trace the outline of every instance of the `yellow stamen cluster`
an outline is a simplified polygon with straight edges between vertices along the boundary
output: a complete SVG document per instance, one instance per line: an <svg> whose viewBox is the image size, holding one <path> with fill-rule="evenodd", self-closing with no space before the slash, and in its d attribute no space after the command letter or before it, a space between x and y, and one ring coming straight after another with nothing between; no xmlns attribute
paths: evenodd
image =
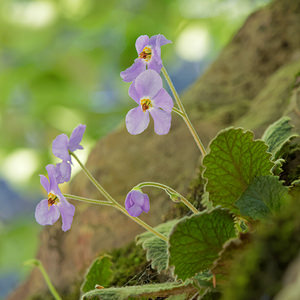
<svg viewBox="0 0 300 300"><path fill-rule="evenodd" d="M152 107L152 103L150 99L141 99L140 101L142 108L143 112L144 112L150 108Z"/></svg>
<svg viewBox="0 0 300 300"><path fill-rule="evenodd" d="M152 55L152 51L150 47L144 47L143 51L139 54L139 56L140 58L146 60L144 61L149 62L151 59Z"/></svg>
<svg viewBox="0 0 300 300"><path fill-rule="evenodd" d="M52 206L53 205L58 203L59 201L58 197L54 194L53 193L49 193L48 196L48 207Z"/></svg>

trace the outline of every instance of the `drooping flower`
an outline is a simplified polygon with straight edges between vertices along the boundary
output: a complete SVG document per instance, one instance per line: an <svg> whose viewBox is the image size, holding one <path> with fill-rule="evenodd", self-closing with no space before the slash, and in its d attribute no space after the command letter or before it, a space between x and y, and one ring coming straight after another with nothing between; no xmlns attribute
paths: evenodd
<svg viewBox="0 0 300 300"><path fill-rule="evenodd" d="M152 36L150 39L147 35L140 36L136 41L135 46L138 54L138 58L134 62L132 66L128 68L124 71L120 73L121 78L126 82L130 82L134 80L139 74L146 70L146 68L155 70L156 72L160 73L162 67L161 52L161 46L162 46L172 42L166 39L163 35L160 34Z"/></svg>
<svg viewBox="0 0 300 300"><path fill-rule="evenodd" d="M129 133L133 135L139 134L145 130L149 123L149 112L154 120L154 130L159 135L163 135L168 133L171 125L171 113L173 106L173 101L171 97L163 87L161 78L157 72L153 70L146 70L137 77L136 79L131 85L129 89L129 95L139 106L130 110L126 116L126 126Z"/></svg>
<svg viewBox="0 0 300 300"><path fill-rule="evenodd" d="M139 190L132 190L127 194L125 202L125 207L127 211L130 215L134 217L138 217L143 211L147 213L150 209L150 205L149 198L147 194L143 193Z"/></svg>
<svg viewBox="0 0 300 300"><path fill-rule="evenodd" d="M83 148L80 144L81 141L86 128L86 125L79 124L73 131L69 139L67 135L65 134L61 134L57 136L54 140L52 144L52 151L55 156L62 159L65 162L71 162L71 157L69 152L71 151L72 152L79 149L83 149Z"/></svg>
<svg viewBox="0 0 300 300"><path fill-rule="evenodd" d="M35 212L35 217L37 222L41 225L53 225L58 219L61 214L62 218L62 230L66 231L70 229L75 211L75 207L67 201L61 192L58 186L56 179L56 173L55 166L50 164L45 167L48 173L49 181L44 175L40 175L40 181L47 193L48 197L40 201L37 206Z"/></svg>

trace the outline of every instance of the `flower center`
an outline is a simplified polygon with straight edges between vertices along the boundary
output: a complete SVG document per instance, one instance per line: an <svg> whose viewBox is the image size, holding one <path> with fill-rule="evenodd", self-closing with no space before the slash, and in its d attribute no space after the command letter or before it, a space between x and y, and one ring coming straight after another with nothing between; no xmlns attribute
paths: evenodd
<svg viewBox="0 0 300 300"><path fill-rule="evenodd" d="M152 103L150 99L146 98L145 99L141 99L140 101L142 108L143 112L144 112L150 108L152 107Z"/></svg>
<svg viewBox="0 0 300 300"><path fill-rule="evenodd" d="M147 62L149 62L150 61L152 56L152 52L151 48L146 46L147 47L144 47L143 51L139 54L139 58L143 59Z"/></svg>
<svg viewBox="0 0 300 300"><path fill-rule="evenodd" d="M52 206L53 205L58 203L59 202L59 198L54 194L50 192L48 195L48 207Z"/></svg>

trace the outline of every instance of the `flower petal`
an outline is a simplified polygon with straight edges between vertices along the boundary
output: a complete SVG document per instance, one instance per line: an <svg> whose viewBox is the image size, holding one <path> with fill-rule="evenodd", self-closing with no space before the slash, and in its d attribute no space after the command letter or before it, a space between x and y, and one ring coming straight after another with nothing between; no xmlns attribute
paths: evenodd
<svg viewBox="0 0 300 300"><path fill-rule="evenodd" d="M149 119L150 120L148 111L144 112L142 111L141 106L134 108L129 111L126 116L126 127L129 133L133 135L135 135L139 134L144 131L147 127L149 123Z"/></svg>
<svg viewBox="0 0 300 300"><path fill-rule="evenodd" d="M142 208L144 212L148 213L150 209L150 203L149 198L147 194L143 194L144 200L144 204L143 202Z"/></svg>
<svg viewBox="0 0 300 300"><path fill-rule="evenodd" d="M134 205L127 210L129 214L133 217L138 217L143 211L141 207L142 206Z"/></svg>
<svg viewBox="0 0 300 300"><path fill-rule="evenodd" d="M84 148L80 145L79 145L81 141L86 128L86 125L79 124L75 129L74 129L70 137L68 144L68 149L73 152L74 151L78 149L82 149Z"/></svg>
<svg viewBox="0 0 300 300"><path fill-rule="evenodd" d="M135 81L130 85L128 93L131 98L136 102L139 104L140 104L140 97L138 93L135 88Z"/></svg>
<svg viewBox="0 0 300 300"><path fill-rule="evenodd" d="M132 81L140 74L146 69L146 63L140 59L138 57L134 62L132 66L128 68L124 71L120 73L121 78L126 82L130 82Z"/></svg>
<svg viewBox="0 0 300 300"><path fill-rule="evenodd" d="M149 42L149 38L148 35L141 35L141 36L137 38L135 45L136 49L138 54L140 54L144 48Z"/></svg>
<svg viewBox="0 0 300 300"><path fill-rule="evenodd" d="M71 176L71 167L70 163L66 162L64 162L56 164L55 168L56 176L56 182L59 184L69 181Z"/></svg>
<svg viewBox="0 0 300 300"><path fill-rule="evenodd" d="M62 230L64 231L68 231L71 227L75 211L75 207L71 204L63 197L61 200L60 204L58 206L60 213L62 217Z"/></svg>
<svg viewBox="0 0 300 300"><path fill-rule="evenodd" d="M149 43L151 45L154 52L155 56L159 57L160 60L161 58L161 46L166 45L164 44L172 43L171 41L166 39L162 34L157 34L159 35L155 35L150 38Z"/></svg>
<svg viewBox="0 0 300 300"><path fill-rule="evenodd" d="M36 221L41 225L53 225L58 219L60 215L59 209L58 209L56 205L51 205L53 206L48 207L48 200L46 199L42 200L41 200L36 207L35 214Z"/></svg>
<svg viewBox="0 0 300 300"><path fill-rule="evenodd" d="M148 212L150 207L149 201L149 197L145 194L143 193L139 190L131 190L127 195L125 201L125 207L128 212L131 216L136 217L140 215L143 211Z"/></svg>
<svg viewBox="0 0 300 300"><path fill-rule="evenodd" d="M155 132L159 135L163 135L168 133L170 129L171 123L171 113L166 112L158 108L151 108L153 109L149 110L152 117L154 121L154 128Z"/></svg>
<svg viewBox="0 0 300 300"><path fill-rule="evenodd" d="M46 176L42 175L40 175L40 182L42 186L43 186L47 193L49 193L50 189L50 186L49 181Z"/></svg>
<svg viewBox="0 0 300 300"><path fill-rule="evenodd" d="M68 139L67 135L63 134L59 134L53 141L52 146L52 151L55 156L62 159L64 161L70 161L71 159L71 158L68 151Z"/></svg>
<svg viewBox="0 0 300 300"><path fill-rule="evenodd" d="M141 97L148 97L153 98L158 92L162 87L162 80L158 73L154 70L148 69L142 73L136 78L135 82L135 86L136 90Z"/></svg>
<svg viewBox="0 0 300 300"><path fill-rule="evenodd" d="M162 61L160 57L156 56L154 56L151 60L148 65L148 68L154 70L155 70L159 75L162 68Z"/></svg>
<svg viewBox="0 0 300 300"><path fill-rule="evenodd" d="M154 106L157 107L161 108L165 111L169 113L171 113L172 110L174 105L171 97L167 91L166 91L163 87L153 99L152 98Z"/></svg>
<svg viewBox="0 0 300 300"><path fill-rule="evenodd" d="M56 180L56 170L54 165L50 164L49 163L46 167L47 173L48 171L49 183L49 190L48 192L52 191L56 196L60 191Z"/></svg>
<svg viewBox="0 0 300 300"><path fill-rule="evenodd" d="M165 38L165 36L161 34L157 34L159 35L155 35L150 38L149 43L152 46L158 46L160 47L169 43L171 43L173 42Z"/></svg>

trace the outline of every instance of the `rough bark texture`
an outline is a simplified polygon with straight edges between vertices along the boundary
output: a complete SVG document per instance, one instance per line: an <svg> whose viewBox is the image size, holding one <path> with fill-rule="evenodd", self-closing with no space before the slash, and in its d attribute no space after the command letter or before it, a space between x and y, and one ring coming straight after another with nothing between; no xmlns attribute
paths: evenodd
<svg viewBox="0 0 300 300"><path fill-rule="evenodd" d="M193 122L205 144L221 129L233 125L253 129L258 138L268 125L286 113L292 117L292 122L299 130L300 126L299 116L293 111L289 111L290 100L295 76L300 70L300 0L277 0L269 6L251 15L230 43L222 52L219 57L201 78L183 94L183 100ZM90 155L87 166L108 191L121 203L132 186L144 180L164 182L185 194L199 164L199 152L183 122L174 115L170 134L162 137L155 135L151 129L138 136L130 136L124 128L119 129L100 141ZM40 236L40 247L37 257L42 260L54 284L61 293L68 292L80 281L87 267L99 252L122 246L132 240L136 234L144 230L112 208L88 206L76 202L76 212L72 229L66 233L61 232L60 223L44 229ZM154 226L162 221L172 204L163 193L151 190L151 211L142 218ZM27 281L20 286L8 299L23 299L32 298L36 295L45 293L47 289L38 271L34 270ZM72 183L72 194L98 198L96 191L83 174L79 174Z"/></svg>

